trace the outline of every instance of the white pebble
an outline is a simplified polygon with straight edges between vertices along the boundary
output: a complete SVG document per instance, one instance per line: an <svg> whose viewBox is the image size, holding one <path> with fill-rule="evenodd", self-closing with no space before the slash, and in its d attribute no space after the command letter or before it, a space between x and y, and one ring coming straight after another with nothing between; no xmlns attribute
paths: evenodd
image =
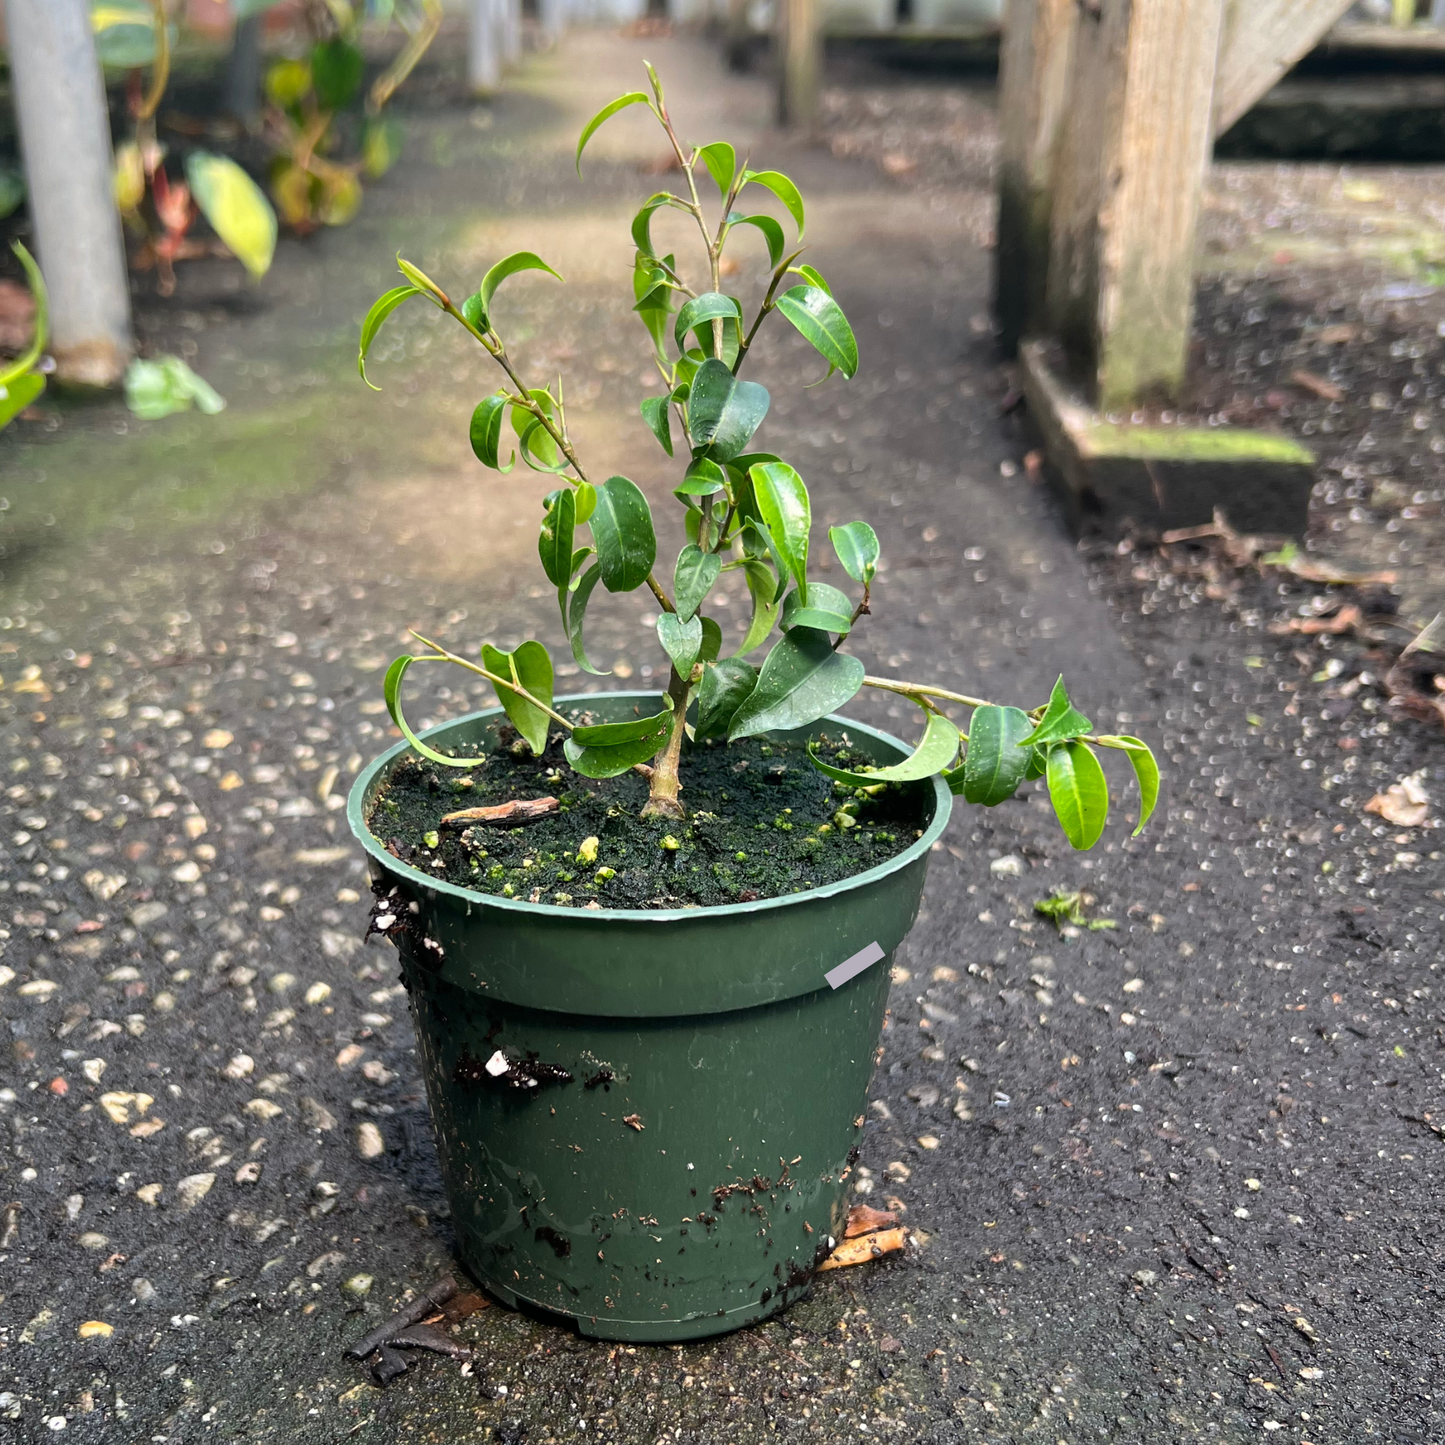
<svg viewBox="0 0 1445 1445"><path fill-rule="evenodd" d="M308 987L304 996L305 1003L312 1006L321 1004L331 996L332 990L329 984L317 981Z"/></svg>
<svg viewBox="0 0 1445 1445"><path fill-rule="evenodd" d="M232 1080L240 1080L250 1075L255 1068L254 1059L250 1056L242 1053L233 1056L227 1064L220 1070L223 1076Z"/></svg>
<svg viewBox="0 0 1445 1445"><path fill-rule="evenodd" d="M356 1132L357 1149L363 1159L375 1159L385 1152L385 1142L377 1125L368 1121L359 1125Z"/></svg>
<svg viewBox="0 0 1445 1445"><path fill-rule="evenodd" d="M107 1067L107 1061L101 1058L92 1058L81 1061L81 1071L85 1078L93 1084L98 1084Z"/></svg>
<svg viewBox="0 0 1445 1445"><path fill-rule="evenodd" d="M208 1194L215 1182L216 1177L214 1173L207 1172L184 1177L178 1181L176 1188L179 1202L182 1208L188 1210L194 1208Z"/></svg>

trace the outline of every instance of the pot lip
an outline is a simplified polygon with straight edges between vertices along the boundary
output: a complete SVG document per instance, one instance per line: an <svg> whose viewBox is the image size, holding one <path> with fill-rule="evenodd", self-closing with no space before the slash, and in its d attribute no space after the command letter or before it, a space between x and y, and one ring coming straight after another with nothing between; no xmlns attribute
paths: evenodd
<svg viewBox="0 0 1445 1445"><path fill-rule="evenodd" d="M660 910L599 908L584 909L505 898L468 889L428 874L395 857L373 836L362 815L363 800L373 781L397 758L412 749L404 738L363 768L350 789L346 817L352 832L369 855L386 870L421 886L433 894L448 895L471 906L580 924L608 921L662 925L723 919L820 901L881 881L925 856L948 824L953 796L941 776L934 776L934 816L919 838L892 858L861 873L801 892L743 903ZM909 746L886 732L838 714L830 714L817 721L836 724L909 752ZM570 695L553 699L555 704L595 703L599 698L656 699L655 691L621 691ZM439 724L417 735L425 740L465 722L504 715L504 710L499 706L472 712Z"/></svg>

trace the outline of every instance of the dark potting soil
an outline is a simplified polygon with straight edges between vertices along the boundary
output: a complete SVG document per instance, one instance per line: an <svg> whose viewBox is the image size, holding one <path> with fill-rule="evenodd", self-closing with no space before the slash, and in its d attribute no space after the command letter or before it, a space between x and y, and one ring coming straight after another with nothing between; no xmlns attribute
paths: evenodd
<svg viewBox="0 0 1445 1445"><path fill-rule="evenodd" d="M415 755L401 759L375 797L367 824L392 853L418 869L482 893L566 906L647 909L720 905L788 895L854 876L897 855L920 835L930 788L916 783L859 789L834 782L812 766L803 745L756 739L701 743L683 756L682 773L685 820L642 818L648 781L635 771L602 781L580 778L566 764L559 733L552 736L541 759L508 727L483 766L463 771L443 768ZM459 810L551 795L561 803L557 812L521 827L442 824L443 816ZM857 769L870 761L840 735L819 740L819 755L835 766Z"/></svg>

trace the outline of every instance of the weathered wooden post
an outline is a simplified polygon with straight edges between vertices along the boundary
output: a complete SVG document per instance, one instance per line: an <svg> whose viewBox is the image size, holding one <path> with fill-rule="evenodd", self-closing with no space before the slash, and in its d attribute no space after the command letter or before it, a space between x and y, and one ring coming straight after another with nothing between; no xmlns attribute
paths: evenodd
<svg viewBox="0 0 1445 1445"><path fill-rule="evenodd" d="M90 386L113 386L122 380L132 349L129 287L120 221L114 198L112 149L103 83L86 0L8 0L7 15L15 101L38 258L51 298L51 348L59 379Z"/></svg>
<svg viewBox="0 0 1445 1445"><path fill-rule="evenodd" d="M782 52L779 116L781 123L790 127L806 129L815 124L818 116L822 65L822 35L818 0L782 0L780 7Z"/></svg>
<svg viewBox="0 0 1445 1445"><path fill-rule="evenodd" d="M479 96L490 94L498 88L501 78L502 52L497 0L468 0L467 82L471 94Z"/></svg>
<svg viewBox="0 0 1445 1445"><path fill-rule="evenodd" d="M1005 340L1020 337L1021 378L1031 412L1076 523L1153 529L1207 522L1218 507L1242 530L1301 531L1313 478L1311 453L1286 436L1240 430L1134 423L1139 410L1178 398L1184 384L1191 332L1196 226L1213 139L1256 101L1344 12L1350 0L1080 0L1056 9L1051 0L1011 0L1004 45L1003 133L997 305Z"/></svg>

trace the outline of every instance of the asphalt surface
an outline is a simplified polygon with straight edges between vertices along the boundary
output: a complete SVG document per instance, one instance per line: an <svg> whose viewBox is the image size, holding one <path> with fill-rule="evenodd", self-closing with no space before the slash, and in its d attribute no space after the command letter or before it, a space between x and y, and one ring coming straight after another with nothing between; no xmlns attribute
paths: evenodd
<svg viewBox="0 0 1445 1445"><path fill-rule="evenodd" d="M178 349L232 401L222 417L139 425L111 406L26 424L0 442L0 704L3 710L4 1070L0 1304L0 1439L49 1440L740 1442L884 1437L902 1442L1433 1441L1445 1432L1438 1406L1441 1099L1439 800L1445 793L1441 734L1394 714L1372 684L1325 677L1325 647L1268 630L1311 600L1302 585L1245 577L1228 604L1155 558L1081 551L1019 465L1021 441L995 413L1006 384L988 337L982 188L921 191L862 162L765 135L766 85L726 74L702 44L579 33L492 108L471 106L434 73L412 104L409 159L348 230L284 248L262 291L235 291L220 266L195 268L170 306L142 308L149 336ZM757 357L775 400L767 431L797 460L827 521L871 518L887 558L869 625L849 642L871 669L1034 704L1062 670L1094 722L1153 740L1167 772L1159 814L1132 842L1128 789L1098 851L1072 855L1038 793L989 814L961 807L933 864L923 916L901 955L859 1172L868 1203L899 1200L918 1242L905 1256L830 1274L779 1321L687 1348L597 1346L494 1305L460 1324L480 1369L432 1358L382 1392L342 1358L343 1346L454 1264L410 1027L388 946L363 944L365 875L336 806L363 759L388 744L379 673L409 624L466 644L556 636L549 588L532 585L539 484L480 476L463 425L487 374L429 315L403 313L377 355L378 398L354 380L354 327L400 246L446 284L507 249L535 245L569 280L517 287L518 353L538 378L563 365L588 453L665 497L668 477L635 417L644 352L626 309L627 215L656 185L657 143L621 120L578 183L569 152L580 119L637 78L643 53L661 65L685 133L735 134L803 185L818 263L853 318L865 362L857 381L802 390L817 368L781 337ZM652 660L644 601L631 596L598 611L595 651L645 682ZM1433 801L1411 828L1363 811L1370 795L1412 774ZM1118 926L1056 930L1032 905L1055 891L1086 892L1085 918ZM442 719L478 701L441 682L415 715ZM908 730L903 710L863 697L859 716Z"/></svg>

